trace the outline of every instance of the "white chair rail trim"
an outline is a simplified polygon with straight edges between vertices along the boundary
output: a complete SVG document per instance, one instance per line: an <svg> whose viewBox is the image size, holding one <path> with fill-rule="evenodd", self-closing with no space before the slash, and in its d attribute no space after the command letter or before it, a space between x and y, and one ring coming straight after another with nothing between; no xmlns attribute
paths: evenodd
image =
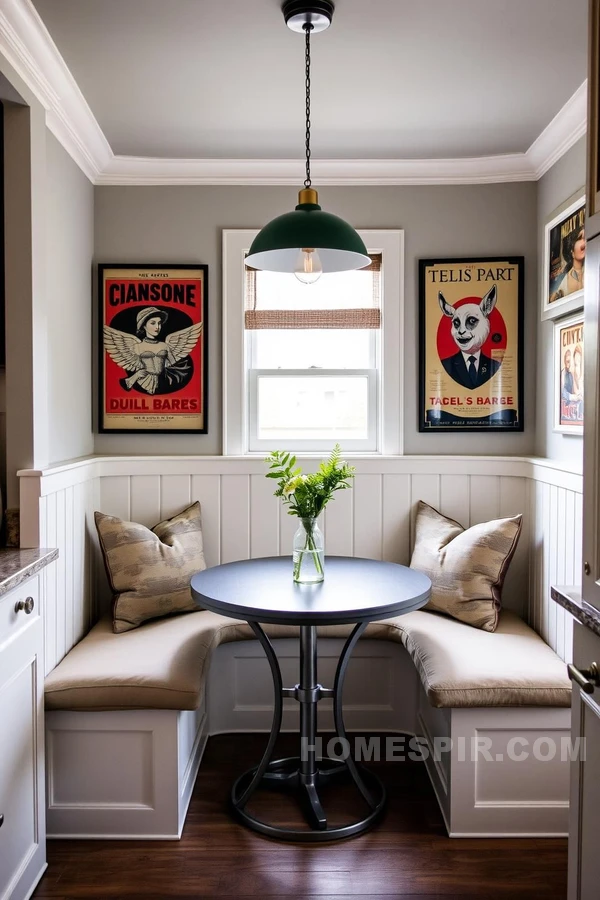
<svg viewBox="0 0 600 900"><path fill-rule="evenodd" d="M100 477L123 475L218 474L265 474L263 454L248 454L240 456L172 456L166 455L144 456L90 456L54 464L42 469L21 469L17 474L20 479L39 479L42 483L39 496L50 494L64 486L87 481ZM428 455L346 455L361 474L441 474L447 465L451 465L453 474L512 476L528 478L549 483L582 493L582 472L580 468L571 468L563 462L537 457ZM297 454L306 465L321 458L323 454Z"/></svg>

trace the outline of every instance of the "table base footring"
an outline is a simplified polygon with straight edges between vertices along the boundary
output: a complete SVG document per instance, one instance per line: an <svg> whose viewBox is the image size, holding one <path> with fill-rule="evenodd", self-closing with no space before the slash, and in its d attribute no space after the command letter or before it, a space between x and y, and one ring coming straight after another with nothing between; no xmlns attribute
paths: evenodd
<svg viewBox="0 0 600 900"><path fill-rule="evenodd" d="M367 817L348 824L329 827L318 794L319 787L330 783L345 780L353 783L354 779L346 764L334 759L324 759L320 761L312 782L304 783L300 767L300 758L287 758L271 762L263 775L260 785L261 789L288 790L298 797L309 825L307 829L288 828L264 822L249 813L240 803L257 772L257 767L250 769L237 779L231 791L231 803L235 816L251 830L275 839L298 842L318 842L336 840L353 837L363 833L372 827L383 813L386 799L385 789L379 778L371 771L358 765L363 782L368 786L373 805Z"/></svg>

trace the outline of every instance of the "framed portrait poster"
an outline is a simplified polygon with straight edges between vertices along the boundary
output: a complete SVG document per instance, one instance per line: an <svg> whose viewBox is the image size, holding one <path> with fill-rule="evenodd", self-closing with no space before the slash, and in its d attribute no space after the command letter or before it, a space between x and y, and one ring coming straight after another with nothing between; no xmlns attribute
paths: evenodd
<svg viewBox="0 0 600 900"><path fill-rule="evenodd" d="M204 265L183 265L103 264L98 267L99 290L99 431L117 433L207 433L207 283L208 267Z"/></svg>
<svg viewBox="0 0 600 900"><path fill-rule="evenodd" d="M581 196L545 225L545 234L542 288L542 319L552 319L583 308L584 298L585 255L586 245L584 228L585 224L585 197Z"/></svg>
<svg viewBox="0 0 600 900"><path fill-rule="evenodd" d="M584 318L582 313L568 318L562 319L554 323L554 336L555 340L554 359L554 430L566 434L583 434L584 416L583 406L584 374Z"/></svg>
<svg viewBox="0 0 600 900"><path fill-rule="evenodd" d="M420 260L420 385L419 430L423 432L463 431L516 432L523 430L523 291L524 257L489 257L481 258Z"/></svg>

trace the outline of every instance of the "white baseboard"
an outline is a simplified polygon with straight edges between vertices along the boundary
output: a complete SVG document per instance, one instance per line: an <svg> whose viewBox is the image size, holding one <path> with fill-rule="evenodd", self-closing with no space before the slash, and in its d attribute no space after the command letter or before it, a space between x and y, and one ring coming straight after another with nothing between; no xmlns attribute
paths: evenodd
<svg viewBox="0 0 600 900"><path fill-rule="evenodd" d="M509 838L516 839L514 838L533 839L568 838L568 832L544 832L542 831L533 833L529 831L525 832L512 831L504 832L452 832L448 831L449 838L492 838L496 839Z"/></svg>

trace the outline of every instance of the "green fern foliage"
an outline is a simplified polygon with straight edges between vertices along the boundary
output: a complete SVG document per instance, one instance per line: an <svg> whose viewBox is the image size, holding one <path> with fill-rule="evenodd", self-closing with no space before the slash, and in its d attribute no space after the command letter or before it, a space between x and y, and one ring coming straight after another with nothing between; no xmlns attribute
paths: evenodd
<svg viewBox="0 0 600 900"><path fill-rule="evenodd" d="M284 451L273 451L266 460L269 465L269 471L265 477L277 480L278 485L274 495L281 498L284 504L289 507L288 514L304 518L316 518L332 498L335 492L350 488L355 469L342 459L340 445L336 444L328 458L320 463L317 472L303 475L301 468L297 466L296 456Z"/></svg>

